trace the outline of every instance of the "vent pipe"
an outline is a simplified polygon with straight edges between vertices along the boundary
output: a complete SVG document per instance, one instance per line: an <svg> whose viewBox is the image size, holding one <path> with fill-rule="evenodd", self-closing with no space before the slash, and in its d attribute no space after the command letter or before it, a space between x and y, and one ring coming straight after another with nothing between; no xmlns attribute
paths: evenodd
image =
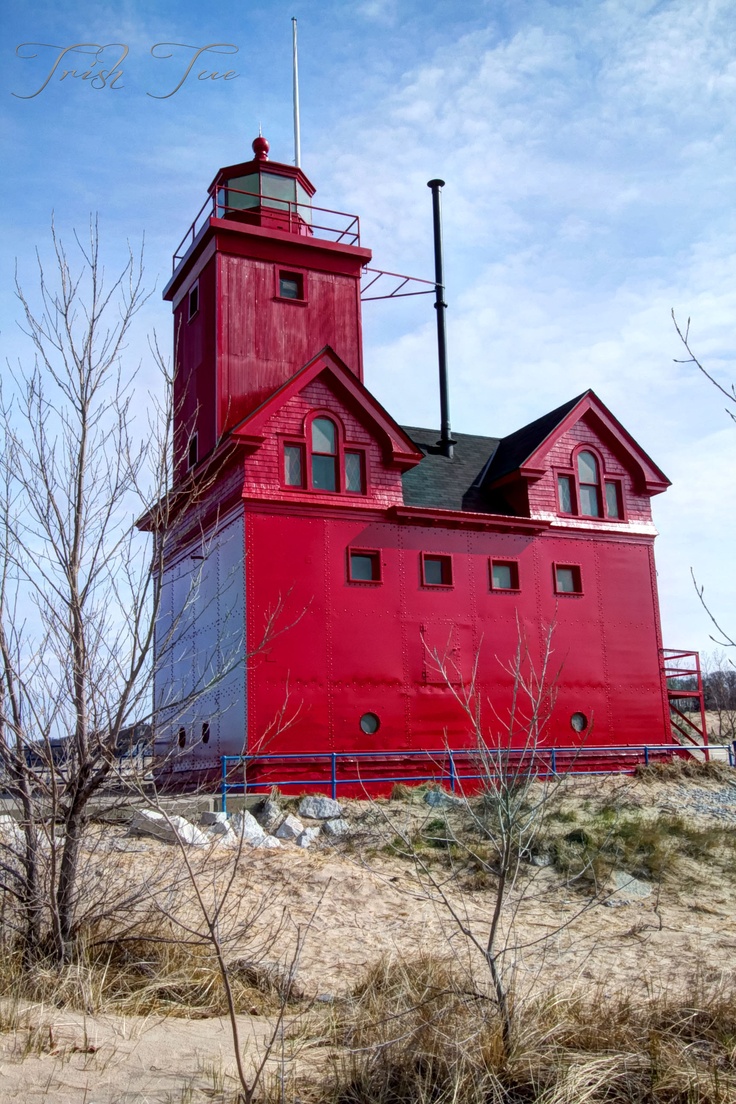
<svg viewBox="0 0 736 1104"><path fill-rule="evenodd" d="M455 442L451 438L447 363L446 319L445 314L447 307L444 297L444 277L441 208L441 189L446 182L439 179L432 179L427 186L432 190L435 270L435 306L437 321L437 328L440 398L440 439L437 443L442 454L451 459L453 455Z"/></svg>

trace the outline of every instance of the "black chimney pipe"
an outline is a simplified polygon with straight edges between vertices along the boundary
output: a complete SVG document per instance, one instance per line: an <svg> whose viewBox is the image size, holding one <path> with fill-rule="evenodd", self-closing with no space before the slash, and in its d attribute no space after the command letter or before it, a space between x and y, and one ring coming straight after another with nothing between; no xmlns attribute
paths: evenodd
<svg viewBox="0 0 736 1104"><path fill-rule="evenodd" d="M441 210L441 196L440 191L446 182L440 179L433 179L426 184L432 190L434 240L435 274L435 289L436 297L434 306L437 313L437 327L440 397L441 436L438 444L443 455L451 459L454 451L453 447L455 443L451 437L448 384L447 359L447 346L445 320L446 303L444 299L444 279Z"/></svg>

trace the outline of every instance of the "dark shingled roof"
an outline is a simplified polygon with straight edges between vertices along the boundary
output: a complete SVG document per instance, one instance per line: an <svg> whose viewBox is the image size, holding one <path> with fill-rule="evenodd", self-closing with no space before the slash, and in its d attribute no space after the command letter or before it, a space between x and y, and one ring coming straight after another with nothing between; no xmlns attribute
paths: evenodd
<svg viewBox="0 0 736 1104"><path fill-rule="evenodd" d="M424 454L424 459L402 476L405 505L410 506L455 510L487 511L482 488L518 469L587 393L587 391L504 438L452 433L456 443L452 460L443 455L437 444L440 434L438 430L406 426L401 427Z"/></svg>
<svg viewBox="0 0 736 1104"><path fill-rule="evenodd" d="M483 478L483 484L487 485L518 469L545 440L557 426L588 392L587 391L502 439Z"/></svg>
<svg viewBox="0 0 736 1104"><path fill-rule="evenodd" d="M425 455L424 460L402 476L404 501L407 506L430 507L442 509L459 510L472 508L464 500L467 493L482 472L499 443L499 438L474 435L453 433L453 438L456 442L452 460L441 454L437 445L440 435L440 430L405 426L401 426L403 430L422 451Z"/></svg>

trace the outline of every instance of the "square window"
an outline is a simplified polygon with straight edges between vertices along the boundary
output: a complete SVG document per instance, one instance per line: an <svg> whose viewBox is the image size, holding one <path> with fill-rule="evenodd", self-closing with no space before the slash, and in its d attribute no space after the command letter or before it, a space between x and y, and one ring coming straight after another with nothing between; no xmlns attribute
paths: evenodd
<svg viewBox="0 0 736 1104"><path fill-rule="evenodd" d="M348 556L348 576L350 582L381 582L381 563L379 551L350 550Z"/></svg>
<svg viewBox="0 0 736 1104"><path fill-rule="evenodd" d="M303 275L299 273L279 271L279 297L295 300L304 300L304 279Z"/></svg>
<svg viewBox="0 0 736 1104"><path fill-rule="evenodd" d="M609 518L618 519L622 518L621 500L620 485L614 481L606 481L605 485L606 513Z"/></svg>
<svg viewBox="0 0 736 1104"><path fill-rule="evenodd" d="M284 445L284 481L286 486L295 487L304 487L303 449L301 445Z"/></svg>
<svg viewBox="0 0 736 1104"><path fill-rule="evenodd" d="M554 570L555 594L582 594L582 585L581 570L578 565L563 565L555 564Z"/></svg>
<svg viewBox="0 0 736 1104"><path fill-rule="evenodd" d="M345 487L348 492L363 494L365 493L365 486L363 456L361 452L346 450L344 455L345 465Z"/></svg>
<svg viewBox="0 0 736 1104"><path fill-rule="evenodd" d="M422 583L426 586L439 586L448 587L452 586L452 562L450 556L439 556L422 554Z"/></svg>
<svg viewBox="0 0 736 1104"><path fill-rule="evenodd" d="M519 584L519 577L518 564L514 561L509 561L491 560L491 589L498 591L517 591L520 589Z"/></svg>
<svg viewBox="0 0 736 1104"><path fill-rule="evenodd" d="M188 321L191 321L198 312L199 308L199 287L198 280L189 291L188 304Z"/></svg>

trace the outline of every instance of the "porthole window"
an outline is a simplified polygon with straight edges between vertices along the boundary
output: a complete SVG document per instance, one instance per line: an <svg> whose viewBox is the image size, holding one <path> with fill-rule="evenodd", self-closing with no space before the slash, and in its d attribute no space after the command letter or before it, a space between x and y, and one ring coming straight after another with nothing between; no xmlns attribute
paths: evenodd
<svg viewBox="0 0 736 1104"><path fill-rule="evenodd" d="M588 717L582 712L576 712L572 714L570 721L573 731L577 733L582 733L588 728Z"/></svg>
<svg viewBox="0 0 736 1104"><path fill-rule="evenodd" d="M380 719L375 713L367 712L361 716L359 724L362 732L368 735L373 735L380 729Z"/></svg>

